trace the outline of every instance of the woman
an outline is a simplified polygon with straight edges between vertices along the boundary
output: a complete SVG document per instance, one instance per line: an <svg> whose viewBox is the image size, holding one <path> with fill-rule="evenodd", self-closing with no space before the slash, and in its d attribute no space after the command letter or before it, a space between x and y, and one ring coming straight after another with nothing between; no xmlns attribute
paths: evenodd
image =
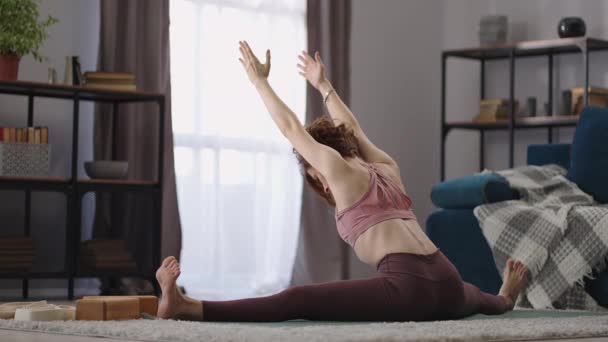
<svg viewBox="0 0 608 342"><path fill-rule="evenodd" d="M362 280L349 280L295 287L267 297L227 301L198 301L184 296L177 291L175 282L180 273L179 265L174 257L166 258L156 274L163 293L157 317L212 321L280 321L294 319L341 321L416 321L461 318L475 313L500 314L513 308L515 300L526 283L527 271L522 263L509 260L503 276L504 283L497 296L481 292L477 287L462 281L456 269L427 237L419 225L411 209L411 202L404 189L398 166L392 158L373 144L364 133L352 113L335 92L324 74L324 66L318 52L312 57L305 52L300 55L299 71L321 94L331 116L339 125L328 119L319 119L305 129L294 114L273 91L267 80L270 69L270 51L266 51L266 63L262 64L256 57L246 42L239 42L241 55L240 61L263 101L276 125L293 146L308 183L331 205L336 207L336 221L339 234L351 246L362 261L377 268L378 276Z"/></svg>

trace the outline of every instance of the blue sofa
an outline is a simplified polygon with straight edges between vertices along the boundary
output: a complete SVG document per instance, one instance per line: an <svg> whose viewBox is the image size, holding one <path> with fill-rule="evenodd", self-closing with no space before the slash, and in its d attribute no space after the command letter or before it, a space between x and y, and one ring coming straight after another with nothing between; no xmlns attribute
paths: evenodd
<svg viewBox="0 0 608 342"><path fill-rule="evenodd" d="M493 174L480 174L446 181L437 185L432 189L431 196L433 203L441 209L428 216L426 226L429 237L456 266L463 279L490 293L497 293L502 282L493 259L492 253L473 213L473 208L477 205L518 198L518 194L510 188L503 177ZM608 109L587 107L581 115L572 144L532 145L528 147L527 164L533 165L558 164L569 170L567 177L600 203L608 203ZM600 274L595 274L595 279L587 279L585 285L588 292L600 305L608 306L608 270Z"/></svg>

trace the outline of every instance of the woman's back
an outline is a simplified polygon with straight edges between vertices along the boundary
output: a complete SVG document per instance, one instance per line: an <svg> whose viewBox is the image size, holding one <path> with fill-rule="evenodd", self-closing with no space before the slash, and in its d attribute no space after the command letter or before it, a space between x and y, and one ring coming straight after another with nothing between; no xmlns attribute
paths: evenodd
<svg viewBox="0 0 608 342"><path fill-rule="evenodd" d="M357 157L347 160L350 167L344 176L329 184L336 203L336 220L341 237L348 243L352 245L359 259L375 267L384 256L391 253L430 254L438 250L422 230L410 208L411 200L406 195L397 170L386 164L368 164Z"/></svg>

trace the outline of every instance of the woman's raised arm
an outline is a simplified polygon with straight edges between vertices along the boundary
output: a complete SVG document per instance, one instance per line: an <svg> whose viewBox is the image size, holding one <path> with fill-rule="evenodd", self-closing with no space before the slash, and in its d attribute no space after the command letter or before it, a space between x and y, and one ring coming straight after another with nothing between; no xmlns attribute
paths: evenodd
<svg viewBox="0 0 608 342"><path fill-rule="evenodd" d="M339 174L342 170L341 168L346 167L346 163L336 150L316 142L300 123L297 117L293 112L278 96L269 83L267 78L270 71L270 51L266 50L266 61L263 65L254 54L245 40L240 43L241 58L239 60L243 66L251 82L255 87L271 116L273 120L283 135L289 140L292 145L311 165L325 176L330 178L334 174Z"/></svg>
<svg viewBox="0 0 608 342"><path fill-rule="evenodd" d="M298 66L301 75L307 79L311 85L319 91L323 97L324 102L327 106L330 116L351 129L357 138L362 157L365 161L373 163L384 163L397 167L395 161L385 152L373 144L365 134L354 115L342 100L336 92L330 82L325 76L325 68L318 51L312 58L307 52L303 51L298 57L300 62Z"/></svg>

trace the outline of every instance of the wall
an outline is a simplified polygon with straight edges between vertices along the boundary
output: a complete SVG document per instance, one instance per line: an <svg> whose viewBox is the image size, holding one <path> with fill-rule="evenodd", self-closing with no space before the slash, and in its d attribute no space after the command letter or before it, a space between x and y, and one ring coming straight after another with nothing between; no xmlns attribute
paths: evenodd
<svg viewBox="0 0 608 342"><path fill-rule="evenodd" d="M477 32L479 16L489 14L504 14L509 17L510 33L510 41L549 39L557 38L557 24L562 16L582 16L586 22L588 35L597 38L608 37L608 27L604 19L608 11L608 4L602 0L493 0L489 1L457 0L445 1L443 42L445 49L478 46ZM449 61L447 114L449 120L470 120L477 111L479 92L479 68L476 62ZM529 96L537 97L538 114L544 113L543 105L548 99L548 70L546 57L521 60L516 62L515 95L521 104L525 103L525 99ZM447 146L447 178L465 175L477 171L479 137L475 132L454 131L449 135ZM560 108L560 94L563 89L582 85L583 80L581 55L558 56L554 60L554 109ZM487 134L486 167L490 169L508 168L508 137L506 132L492 132ZM508 65L506 61L488 63L486 97L508 97ZM525 164L526 146L533 143L547 143L547 130L539 130L517 131L516 136L515 165ZM603 86L607 84L606 52L592 54L590 62L590 84ZM573 129L559 129L554 136L554 142L571 142Z"/></svg>
<svg viewBox="0 0 608 342"><path fill-rule="evenodd" d="M439 70L442 32L443 1L413 1L391 0L377 1L353 0L351 60L352 64L351 93L351 107L370 139L394 158L400 166L403 180L409 194L414 200L414 209L422 224L433 208L429 196L429 189L438 179L438 169L439 109L438 94L440 75ZM353 255L351 265L353 277L362 277L373 274L374 269L361 263Z"/></svg>
<svg viewBox="0 0 608 342"><path fill-rule="evenodd" d="M55 67L61 80L63 79L64 55L79 55L83 70L95 70L97 61L99 22L99 0L80 1L76 0L43 1L40 10L43 17L49 14L61 20L49 30L50 36L42 49L42 54L48 57L48 61L39 63L28 57L23 58L20 65L19 79L43 82L47 81L47 67ZM35 270L61 270L63 263L65 232L65 200L62 195L47 193L34 193L32 198L33 210L31 231L35 239L37 254L34 266ZM68 177L71 158L72 114L72 103L64 100L36 98L34 106L35 126L49 126L50 140L52 145L51 176ZM0 234L21 234L23 225L23 194L18 192L5 192L0 195L0 217L5 225ZM27 122L27 98L14 96L0 95L0 126L25 126ZM80 109L79 161L92 160L92 133L93 107L91 103L82 103ZM31 296L66 296L67 280L31 280ZM0 297L20 296L21 281L1 279L0 284L1 292ZM90 221L93 203L92 198L87 198L84 207L85 237L90 230ZM88 282L78 282L77 286L87 287ZM80 176L84 174L81 164L79 171Z"/></svg>

